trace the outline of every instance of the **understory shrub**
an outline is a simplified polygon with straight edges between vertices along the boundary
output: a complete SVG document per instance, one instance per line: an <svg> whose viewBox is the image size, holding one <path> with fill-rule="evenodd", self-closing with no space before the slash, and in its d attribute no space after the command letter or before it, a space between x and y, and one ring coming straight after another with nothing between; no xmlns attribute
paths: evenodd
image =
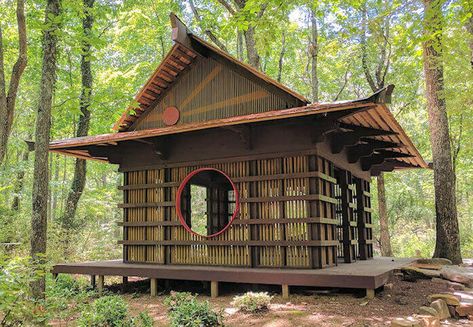
<svg viewBox="0 0 473 327"><path fill-rule="evenodd" d="M33 265L29 257L16 257L10 258L0 254L0 326L25 326L41 324L47 320L47 313L46 304L44 300L33 301L31 296L30 285L32 282L37 280L45 275L45 271L48 269L46 265Z"/></svg>
<svg viewBox="0 0 473 327"><path fill-rule="evenodd" d="M263 311L268 310L271 301L273 297L266 292L248 292L242 295L234 297L232 304L234 306L240 310L245 312L254 313Z"/></svg>
<svg viewBox="0 0 473 327"><path fill-rule="evenodd" d="M78 322L78 326L85 327L149 327L153 326L153 320L148 314L143 312L136 317L130 317L129 315L127 302L119 296L115 295L111 295L102 297L96 300L90 305L84 308Z"/></svg>
<svg viewBox="0 0 473 327"><path fill-rule="evenodd" d="M215 311L210 305L209 301L197 301L196 296L186 292L172 292L170 296L163 301L168 308L168 316L173 327L203 327L224 326L223 319L223 313Z"/></svg>

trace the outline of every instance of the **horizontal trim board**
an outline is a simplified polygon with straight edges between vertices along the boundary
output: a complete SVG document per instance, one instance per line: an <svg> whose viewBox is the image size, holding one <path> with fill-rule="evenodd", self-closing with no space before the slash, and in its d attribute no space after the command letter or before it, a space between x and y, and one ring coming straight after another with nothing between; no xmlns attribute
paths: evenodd
<svg viewBox="0 0 473 327"><path fill-rule="evenodd" d="M336 184L336 179L330 176L318 171L313 172L295 173L276 174L270 175L251 176L239 177L230 177L234 183L240 183L261 181L276 180L287 180L299 178L304 178L317 177L332 183ZM178 187L180 184L180 182L166 182L164 183L140 184L131 184L117 187L120 190L128 190L151 189L155 188Z"/></svg>
<svg viewBox="0 0 473 327"><path fill-rule="evenodd" d="M311 195L288 196L265 197L240 198L240 203L249 203L272 202L291 201L312 200L320 200L324 202L328 202L330 203L337 204L337 200L333 198L326 196L318 194Z"/></svg>
<svg viewBox="0 0 473 327"><path fill-rule="evenodd" d="M302 223L317 223L331 225L335 225L339 223L338 219L322 218L285 218L283 219L235 219L232 223L232 225L262 225L279 224ZM126 222L120 221L116 223L119 226L127 227L168 226L181 226L181 223L178 221L142 221Z"/></svg>
<svg viewBox="0 0 473 327"><path fill-rule="evenodd" d="M322 240L300 241L255 241L251 240L245 241L217 240L164 240L166 241L146 240L135 241L127 240L119 240L117 244L128 245L174 245L178 246L180 245L187 246L196 245L219 246L285 246L283 247L292 246L301 246L324 247L333 247L338 246L339 242L338 240Z"/></svg>
<svg viewBox="0 0 473 327"><path fill-rule="evenodd" d="M173 201L167 201L163 202L157 202L137 203L122 203L118 204L119 209L120 208L138 208L157 207L171 207L175 206L175 202Z"/></svg>

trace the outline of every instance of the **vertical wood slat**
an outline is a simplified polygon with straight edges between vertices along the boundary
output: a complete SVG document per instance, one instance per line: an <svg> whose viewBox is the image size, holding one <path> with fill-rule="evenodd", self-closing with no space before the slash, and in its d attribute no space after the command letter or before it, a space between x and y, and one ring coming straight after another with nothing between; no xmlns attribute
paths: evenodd
<svg viewBox="0 0 473 327"><path fill-rule="evenodd" d="M353 249L351 243L350 223L349 210L349 205L348 184L348 172L344 170L339 170L338 178L338 182L340 187L341 207L342 227L342 234L343 236L342 241L344 262L349 263L353 262Z"/></svg>
<svg viewBox="0 0 473 327"><path fill-rule="evenodd" d="M359 257L362 261L368 259L368 248L366 240L368 235L367 234L365 214L364 207L364 196L363 192L364 192L363 182L360 178L356 178L356 186L357 208L356 212L357 216L358 234L359 253Z"/></svg>
<svg viewBox="0 0 473 327"><path fill-rule="evenodd" d="M290 200L264 201L245 201L241 202L240 219L274 219L274 224L234 224L224 233L214 239L222 241L289 241L293 242L314 240L329 241L337 240L336 225L329 223L302 223L297 220L301 218L324 218L334 220L337 216L334 202L336 185L333 180L335 176L333 164L329 161L315 155L309 155L221 163L207 165L224 171L231 177L268 176L267 180L241 181L236 183L241 199L288 196ZM128 262L143 262L169 264L217 265L230 266L259 267L321 268L337 265L337 246L253 246L207 245L198 243L191 245L125 245L124 249ZM125 190L124 196L127 203L161 202L175 201L177 186L187 174L201 166L196 165L191 167L176 167L126 173L125 184L162 184L167 185L145 190ZM129 232L124 234L124 239L138 240L200 241L204 238L188 233L182 225L169 226L123 227ZM353 211L356 199L356 210L360 203L364 204L363 211L367 222L369 212L364 210L369 197L365 196L365 185L363 192L353 191L351 176L347 174L344 186L346 214L348 221L348 237L339 237L348 241L351 260L356 259L358 244L354 232L361 229L353 225L358 219L359 210ZM174 207L167 206L154 208L124 208L124 221L179 221ZM297 197L311 194L322 194L325 200L301 200ZM312 177L291 177L291 173L320 172ZM270 179L270 175L286 175L285 179ZM279 219L294 219L292 223L278 223ZM372 245L367 241L367 252L372 251ZM358 201L359 193L364 196L362 201ZM363 181L367 186L369 191L369 182ZM368 238L369 229L365 229Z"/></svg>

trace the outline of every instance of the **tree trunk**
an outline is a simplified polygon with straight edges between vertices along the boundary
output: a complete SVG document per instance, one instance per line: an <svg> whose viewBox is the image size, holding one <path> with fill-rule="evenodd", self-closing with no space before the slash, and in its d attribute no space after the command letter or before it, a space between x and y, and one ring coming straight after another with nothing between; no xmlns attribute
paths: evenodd
<svg viewBox="0 0 473 327"><path fill-rule="evenodd" d="M245 40L246 44L248 61L250 65L259 70L260 68L260 57L257 50L256 46L255 35L254 37L255 29L253 26L250 26L244 33Z"/></svg>
<svg viewBox="0 0 473 327"><path fill-rule="evenodd" d="M389 231L389 225L387 211L387 206L385 190L384 178L384 174L382 172L377 178L378 203L379 209L380 234L380 239L381 255L389 257L393 255L392 253L390 236Z"/></svg>
<svg viewBox="0 0 473 327"><path fill-rule="evenodd" d="M318 30L316 17L316 13L315 9L311 9L310 13L311 23L311 39L309 51L311 58L311 63L312 97L312 102L317 103L319 100L319 85L317 69L318 61Z"/></svg>
<svg viewBox="0 0 473 327"><path fill-rule="evenodd" d="M449 130L445 98L442 53L442 15L441 6L444 1L434 0L424 0L424 27L426 39L422 44L423 50L424 71L426 87L426 93L433 161L435 196L436 220L436 243L434 257L442 257L450 259L455 265L462 262L460 247L460 241L455 194L455 180L452 163Z"/></svg>
<svg viewBox="0 0 473 327"><path fill-rule="evenodd" d="M281 82L283 66L284 62L284 58L286 50L286 38L285 31L283 31L282 34L282 40L281 49L278 62L278 70L277 81L280 82Z"/></svg>
<svg viewBox="0 0 473 327"><path fill-rule="evenodd" d="M22 166L18 172L17 175L14 187L14 194L11 208L15 211L19 211L20 207L20 204L21 194L23 190L24 184L24 178L26 170L26 165L29 159L29 150L25 149L21 156L21 164Z"/></svg>
<svg viewBox="0 0 473 327"><path fill-rule="evenodd" d="M39 102L36 121L34 174L32 198L32 216L31 223L32 227L31 242L31 256L34 262L40 263L44 262L44 256L46 253L47 239L48 181L48 161L51 121L51 114L52 100L56 78L57 45L58 41L57 33L59 28L59 20L61 0L48 0L45 11L45 24L48 28L43 31L43 39L42 50L43 54L40 87ZM44 298L45 284L45 278L42 277L31 283L32 294L35 299Z"/></svg>
<svg viewBox="0 0 473 327"><path fill-rule="evenodd" d="M243 34L239 29L237 32L237 50L238 58L241 62L242 61L244 60L243 55Z"/></svg>
<svg viewBox="0 0 473 327"><path fill-rule="evenodd" d="M363 73L373 93L385 86L385 78L389 67L390 57L390 52L387 51L390 25L388 17L384 17L384 20L381 31L384 36L384 41L380 47L380 51L378 60L378 64L373 77L368 63L368 46L367 42L368 14L366 2L361 6L361 27L362 29L360 42L362 54L361 58ZM377 178L378 202L378 212L380 224L380 242L381 252L383 256L392 256L391 240L390 239L387 209L386 192L383 172Z"/></svg>
<svg viewBox="0 0 473 327"><path fill-rule="evenodd" d="M76 137L82 137L88 135L90 120L90 113L89 109L91 100L93 79L91 68L90 57L91 47L90 40L92 33L92 28L94 19L92 12L95 0L83 0L84 12L85 15L82 22L83 28L83 34L81 62L81 73L82 87L80 99L80 107L81 115L79 119ZM79 201L85 186L86 180L86 160L76 158L73 181L66 202L64 213L61 219L61 224L66 231L74 228L74 219Z"/></svg>
<svg viewBox="0 0 473 327"><path fill-rule="evenodd" d="M22 75L27 65L27 50L26 27L24 8L24 0L18 0L16 13L17 17L18 33L19 36L18 57L13 67L10 79L8 90L7 91L5 79L3 40L2 31L0 25L0 163L2 163L5 157L7 150L7 145L13 123L15 104L20 81Z"/></svg>

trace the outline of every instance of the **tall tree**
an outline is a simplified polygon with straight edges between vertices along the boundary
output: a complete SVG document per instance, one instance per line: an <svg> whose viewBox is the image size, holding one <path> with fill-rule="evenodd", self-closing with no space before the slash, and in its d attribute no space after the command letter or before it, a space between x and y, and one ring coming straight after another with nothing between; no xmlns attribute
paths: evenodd
<svg viewBox="0 0 473 327"><path fill-rule="evenodd" d="M26 26L24 10L24 0L18 0L16 12L17 19L19 43L18 48L18 57L12 69L8 90L7 90L5 75L4 54L2 28L0 24L0 163L2 163L7 151L7 145L13 123L14 117L15 104L20 81L22 75L27 65L27 45Z"/></svg>
<svg viewBox="0 0 473 327"><path fill-rule="evenodd" d="M32 227L31 240L31 256L35 263L39 263L43 262L46 251L47 243L48 179L49 170L48 167L48 159L50 135L51 123L51 113L52 101L56 79L58 38L58 33L60 25L61 0L48 0L46 5L45 14L45 20L42 44L42 67L41 78L39 86L39 101L36 120L34 174L32 200L32 214L31 223ZM32 295L36 298L44 298L45 284L45 278L43 277L31 283Z"/></svg>
<svg viewBox="0 0 473 327"><path fill-rule="evenodd" d="M207 35L210 39L215 44L222 50L226 52L228 52L228 51L226 47L209 28L206 27L203 22L199 12L196 6L195 5L193 0L188 0L190 6L195 18L203 32Z"/></svg>
<svg viewBox="0 0 473 327"><path fill-rule="evenodd" d="M368 83L372 91L375 92L385 86L385 80L390 64L390 55L388 38L390 29L389 16L385 13L379 28L379 33L382 39L379 43L379 54L376 66L372 74L368 60L368 44L367 40L368 22L367 3L362 4L362 16L361 23L362 27L361 42L362 57L361 57L363 72ZM381 172L377 178L378 207L378 211L380 226L380 248L382 256L392 256L391 240L389 230L389 224L387 208L386 191L384 177L384 173Z"/></svg>
<svg viewBox="0 0 473 327"><path fill-rule="evenodd" d="M25 149L20 155L21 159L20 166L20 170L18 171L14 186L14 192L13 196L12 205L11 206L12 210L18 211L20 209L20 205L21 193L23 191L24 183L24 179L26 171L26 167L24 167L27 163L29 159L29 153L30 153L29 149Z"/></svg>
<svg viewBox="0 0 473 327"><path fill-rule="evenodd" d="M95 0L83 0L83 7L84 15L82 21L82 36L81 41L82 45L81 58L81 79L80 114L76 134L77 137L82 137L88 135L91 114L89 109L91 102L93 82L93 77L91 67L91 43L93 23L94 21L93 8ZM70 230L74 225L74 219L79 201L85 186L86 180L86 160L82 159L76 159L72 184L67 197L64 213L61 219L61 224L65 230Z"/></svg>
<svg viewBox="0 0 473 327"><path fill-rule="evenodd" d="M318 41L318 30L316 14L316 9L312 7L310 10L311 34L309 52L311 60L311 74L312 96L312 102L317 103L319 100L319 86L318 73L317 71L319 46ZM315 7L315 4L311 5Z"/></svg>
<svg viewBox="0 0 473 327"><path fill-rule="evenodd" d="M255 24L254 22L262 17L268 5L267 3L263 3L260 7L256 14L255 19L249 19L248 26L243 32L244 37L246 46L248 63L257 69L261 69L261 59L257 49L255 35ZM225 0L218 0L218 2L224 6L230 14L234 16L242 13L244 10L248 0L233 0L235 6L230 5L230 3Z"/></svg>
<svg viewBox="0 0 473 327"><path fill-rule="evenodd" d="M427 104L433 162L435 195L436 225L436 242L434 256L447 258L456 264L461 263L460 241L455 191L455 179L452 162L452 157L444 85L444 76L442 56L443 18L442 8L443 0L423 0L424 8L424 34L425 39L422 44L423 52L423 63L426 88L425 92Z"/></svg>

